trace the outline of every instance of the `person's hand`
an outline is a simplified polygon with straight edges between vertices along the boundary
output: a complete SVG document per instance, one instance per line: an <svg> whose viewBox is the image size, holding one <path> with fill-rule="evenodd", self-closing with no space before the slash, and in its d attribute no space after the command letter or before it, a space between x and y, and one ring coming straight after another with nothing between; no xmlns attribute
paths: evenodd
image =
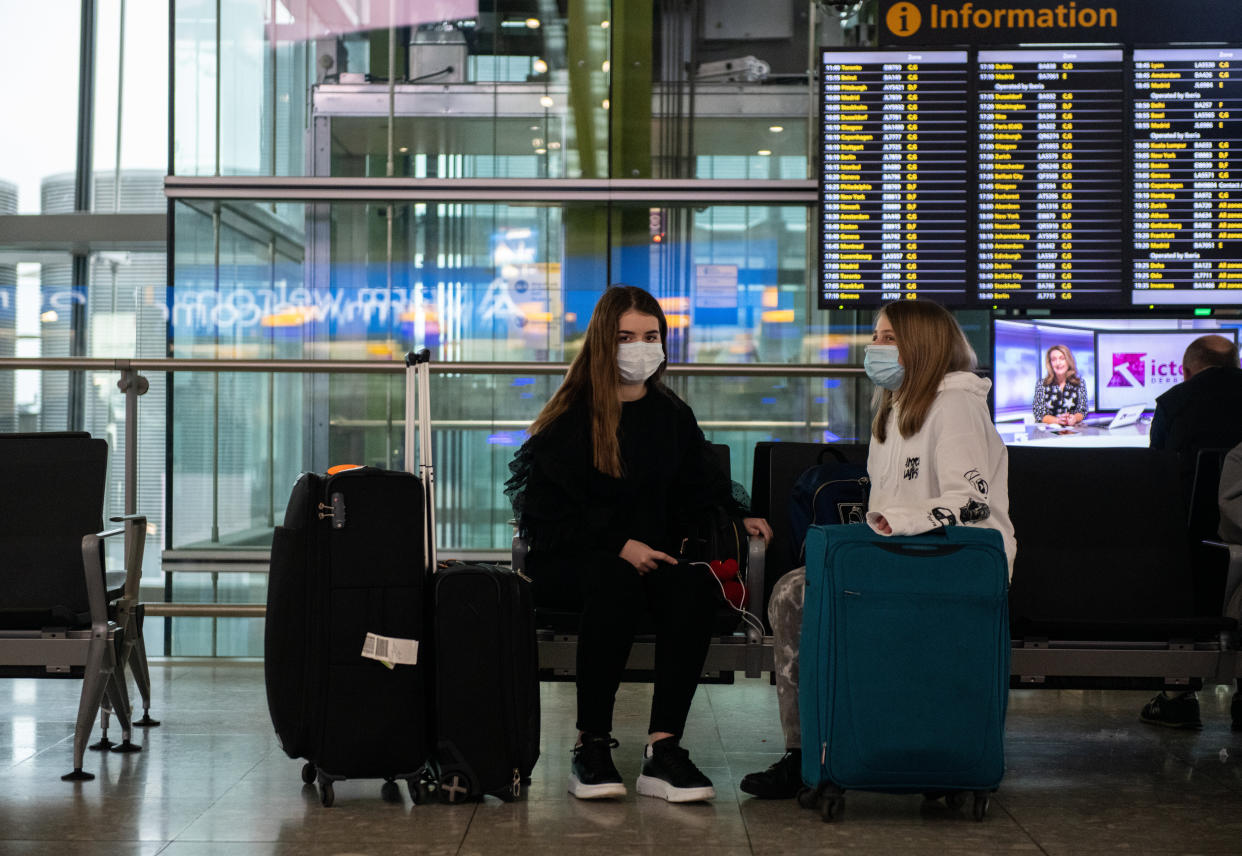
<svg viewBox="0 0 1242 856"><path fill-rule="evenodd" d="M1068 424L1072 425L1076 425L1082 422L1084 418L1084 414L1080 413L1075 413L1070 415Z"/></svg>
<svg viewBox="0 0 1242 856"><path fill-rule="evenodd" d="M891 535L893 530L891 526L883 515L878 515L872 522L873 528L881 534L886 535Z"/></svg>
<svg viewBox="0 0 1242 856"><path fill-rule="evenodd" d="M1069 416L1065 414L1061 414L1056 417L1057 424L1064 425L1069 425Z"/></svg>
<svg viewBox="0 0 1242 856"><path fill-rule="evenodd" d="M1042 423L1047 424L1057 424L1060 418L1047 413L1041 420Z"/></svg>
<svg viewBox="0 0 1242 856"><path fill-rule="evenodd" d="M761 536L766 543L770 542L773 536L772 530L765 518L743 518L743 524L746 532L750 535L754 535Z"/></svg>
<svg viewBox="0 0 1242 856"><path fill-rule="evenodd" d="M677 564L677 559L665 553L654 549L642 542L630 539L622 546L619 556L633 565L639 574L643 575L657 568L660 562L671 564Z"/></svg>

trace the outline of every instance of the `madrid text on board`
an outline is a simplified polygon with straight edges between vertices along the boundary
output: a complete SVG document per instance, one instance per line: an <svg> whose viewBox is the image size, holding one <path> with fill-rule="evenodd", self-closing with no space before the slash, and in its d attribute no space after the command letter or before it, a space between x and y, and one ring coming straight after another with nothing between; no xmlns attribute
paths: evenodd
<svg viewBox="0 0 1242 856"><path fill-rule="evenodd" d="M1041 8L975 8L973 3L965 2L958 8L945 8L933 3L928 10L926 23L930 29L1057 29L1082 28L1116 28L1118 24L1117 8L1078 7L1076 2ZM899 2L888 9L885 20L889 30L896 35L905 37L915 34L923 24L923 13L911 2Z"/></svg>

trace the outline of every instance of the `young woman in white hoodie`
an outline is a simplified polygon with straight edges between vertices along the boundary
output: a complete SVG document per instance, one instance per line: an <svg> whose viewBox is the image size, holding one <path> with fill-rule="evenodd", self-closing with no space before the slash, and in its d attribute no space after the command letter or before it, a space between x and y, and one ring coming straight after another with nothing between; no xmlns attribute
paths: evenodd
<svg viewBox="0 0 1242 856"><path fill-rule="evenodd" d="M986 401L991 382L972 373L977 359L954 317L940 305L921 300L893 302L880 309L863 363L868 376L877 386L877 409L872 425L867 471L872 483L866 522L881 535L913 535L949 525L970 525L996 529L1001 533L1011 575L1017 547L1008 511L1007 452L993 425ZM773 629L776 684L787 753L767 770L744 776L740 789L760 798L791 798L801 787L800 723L798 712L798 650L802 620L805 568L797 568L782 577L774 587L767 611Z"/></svg>

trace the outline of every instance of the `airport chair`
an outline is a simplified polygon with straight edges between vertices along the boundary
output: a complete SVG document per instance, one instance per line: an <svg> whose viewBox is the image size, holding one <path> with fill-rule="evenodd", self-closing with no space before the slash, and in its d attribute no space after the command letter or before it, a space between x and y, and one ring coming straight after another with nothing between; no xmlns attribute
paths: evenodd
<svg viewBox="0 0 1242 856"><path fill-rule="evenodd" d="M1192 540L1218 540L1220 517L1218 494L1221 471L1230 448L1204 448L1197 452L1188 506L1188 533Z"/></svg>
<svg viewBox="0 0 1242 856"><path fill-rule="evenodd" d="M791 530L789 505L795 483L804 471L825 462L825 451L829 444L794 442L765 442L756 443L753 460L752 481L752 510L755 515L766 518L773 529L774 537L767 550L765 565L766 569L762 601L765 607L760 614L766 625L766 605L772 589L779 578L800 564L798 560L801 545L794 542ZM842 444L830 444L845 455L847 462L866 465L868 447L864 444Z"/></svg>
<svg viewBox="0 0 1242 856"><path fill-rule="evenodd" d="M106 703L121 722L123 741L115 746L105 738L95 747L125 752L135 751L124 667L127 662L147 664L141 653L140 614L137 597L146 524L144 517L112 518L123 526L103 532L102 514L107 470L107 444L86 434L0 435L0 468L6 488L0 507L0 677L82 677L83 684L74 736L74 770L62 778L73 781L94 778L83 770L84 754L96 712ZM125 571L110 590L105 568L105 539L125 534L131 546ZM143 673L143 682L149 695L149 678Z"/></svg>
<svg viewBox="0 0 1242 856"><path fill-rule="evenodd" d="M1026 676L1021 685L1067 685L1053 678L1070 677L1098 680L1106 677L1159 679L1169 686L1185 688L1190 679L1232 678L1233 655L1221 642L1237 624L1222 614L1227 550L1190 543L1178 458L1173 452L1143 448L1052 449L1009 447L1009 500L1018 546L1010 597L1014 674Z"/></svg>

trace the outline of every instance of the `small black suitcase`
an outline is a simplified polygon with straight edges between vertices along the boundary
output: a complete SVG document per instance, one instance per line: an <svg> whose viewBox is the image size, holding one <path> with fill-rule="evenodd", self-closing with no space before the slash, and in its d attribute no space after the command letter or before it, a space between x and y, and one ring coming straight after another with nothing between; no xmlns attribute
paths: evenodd
<svg viewBox="0 0 1242 856"><path fill-rule="evenodd" d="M413 474L364 467L327 475L303 473L295 484L283 526L277 527L273 540L265 632L265 678L269 710L282 748L291 757L308 759L303 769L304 783L318 782L322 804L329 807L334 799L333 782L348 778L384 778L386 797L394 797L395 779L406 778L416 802L423 796L422 773L430 747L427 711L428 670L422 658L409 664L411 649L424 638L426 578L422 542L408 533L418 531L425 513L425 488ZM399 661L389 668L380 658Z"/></svg>
<svg viewBox="0 0 1242 856"><path fill-rule="evenodd" d="M436 571L433 587L435 629L437 765L441 800L454 803L490 794L509 802L519 796L539 756L540 716L536 631L530 580L511 568L482 564L452 563Z"/></svg>

